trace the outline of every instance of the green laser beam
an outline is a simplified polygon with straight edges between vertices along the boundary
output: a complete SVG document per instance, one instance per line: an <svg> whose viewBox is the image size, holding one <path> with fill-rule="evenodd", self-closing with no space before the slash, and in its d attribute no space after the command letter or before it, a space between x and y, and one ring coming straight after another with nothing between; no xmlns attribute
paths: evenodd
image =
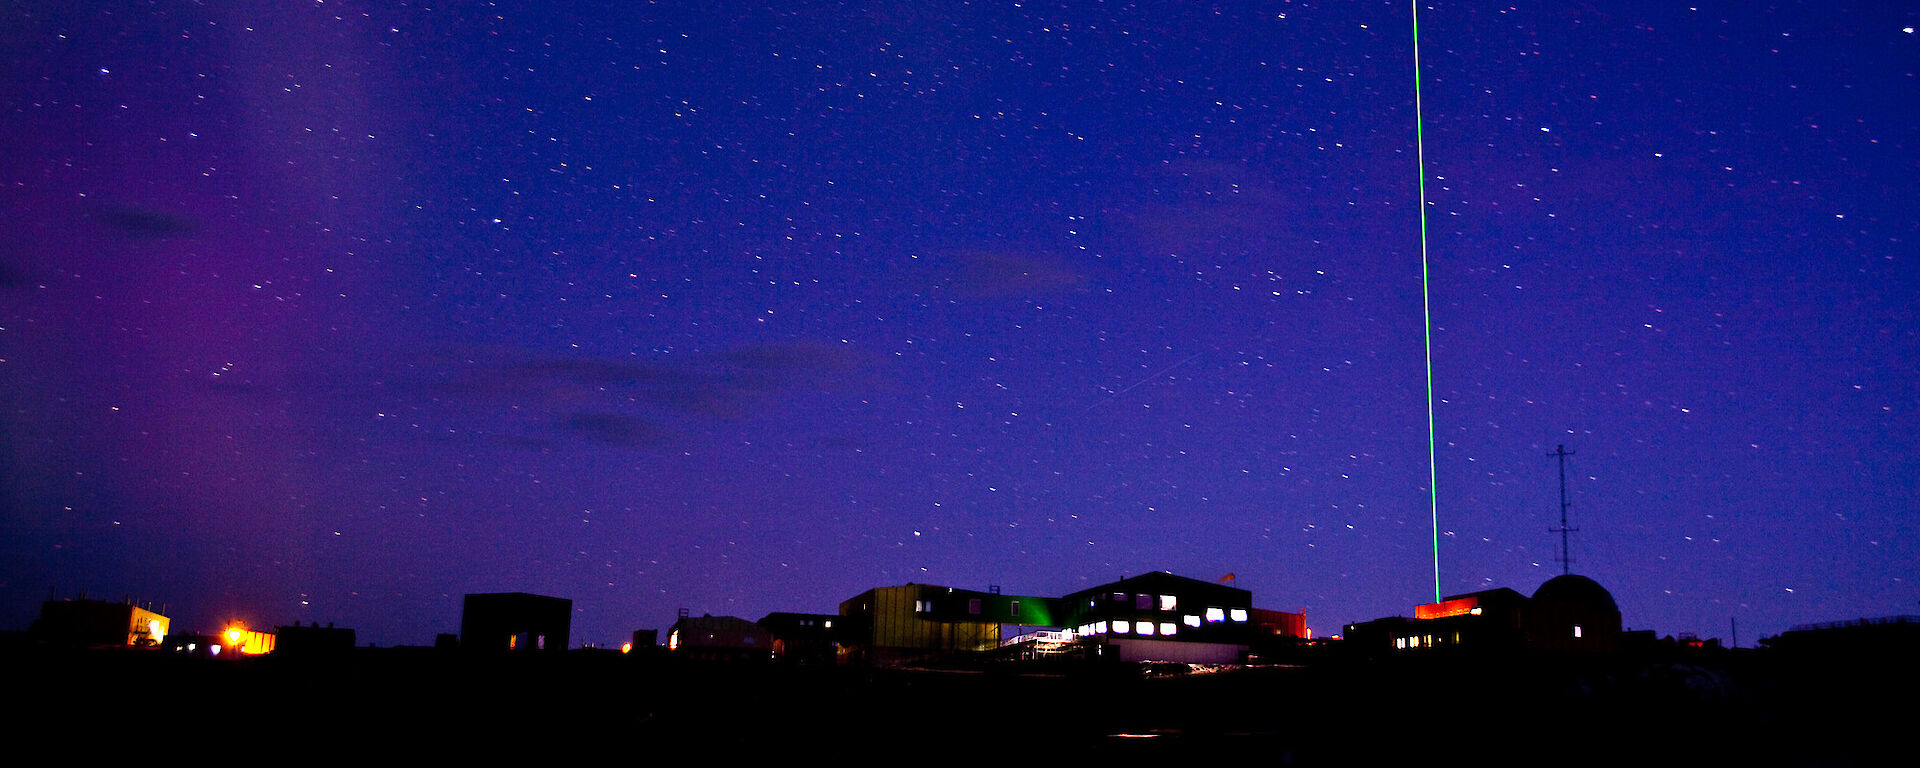
<svg viewBox="0 0 1920 768"><path fill-rule="evenodd" d="M1420 72L1418 10L1419 0L1412 0L1412 13L1414 88L1416 115L1416 152L1418 167L1419 211L1426 388L1426 406L1429 474L1430 516L1432 531L1434 598L1436 603L1441 601L1436 454L1436 441L1434 415L1431 313L1429 279L1427 204L1425 189L1423 123Z"/></svg>

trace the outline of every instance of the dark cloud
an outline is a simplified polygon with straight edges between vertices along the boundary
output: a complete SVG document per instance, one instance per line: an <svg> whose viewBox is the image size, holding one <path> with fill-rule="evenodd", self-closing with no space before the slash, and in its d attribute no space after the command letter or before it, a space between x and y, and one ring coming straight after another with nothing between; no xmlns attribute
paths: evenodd
<svg viewBox="0 0 1920 768"><path fill-rule="evenodd" d="M669 443L679 436L674 431L649 420L624 414L603 412L577 412L568 414L555 425L563 431L603 444L625 447L647 447Z"/></svg>
<svg viewBox="0 0 1920 768"><path fill-rule="evenodd" d="M154 239L183 236L193 233L196 227L192 220L178 215L152 209L127 205L104 205L95 208L88 213L89 218L101 223L121 236L137 239Z"/></svg>
<svg viewBox="0 0 1920 768"><path fill-rule="evenodd" d="M452 396L462 410L478 405L483 413L496 410L484 403L504 403L557 415L552 420L562 430L603 443L630 446L653 445L673 439L677 433L662 424L676 420L739 419L776 407L780 393L795 389L840 386L859 370L856 356L840 346L812 341L751 344L707 355L648 361L603 358L529 357L521 350L485 349L436 356L425 368L432 380L425 388L437 396Z"/></svg>
<svg viewBox="0 0 1920 768"><path fill-rule="evenodd" d="M621 360L587 359L542 359L508 364L502 368L503 375L510 380L539 382L559 380L585 385L622 387L622 388L661 384L677 386L687 383L688 376L683 372L665 366Z"/></svg>
<svg viewBox="0 0 1920 768"><path fill-rule="evenodd" d="M521 349L480 348L437 354L424 361L422 368L432 380L431 390L464 397L493 397L535 402L548 401L559 402L615 396L644 398L648 392L689 388L698 384L698 376L678 367L632 360L552 357L530 357Z"/></svg>
<svg viewBox="0 0 1920 768"><path fill-rule="evenodd" d="M969 298L1041 297L1082 290L1088 282L1084 274L1062 263L1039 257L998 252L973 252L960 255L957 260L957 271L943 282L946 286Z"/></svg>
<svg viewBox="0 0 1920 768"><path fill-rule="evenodd" d="M852 367L852 357L843 347L815 341L801 341L759 344L735 348L718 357L723 362L767 370L777 370L791 372L818 371L835 371Z"/></svg>

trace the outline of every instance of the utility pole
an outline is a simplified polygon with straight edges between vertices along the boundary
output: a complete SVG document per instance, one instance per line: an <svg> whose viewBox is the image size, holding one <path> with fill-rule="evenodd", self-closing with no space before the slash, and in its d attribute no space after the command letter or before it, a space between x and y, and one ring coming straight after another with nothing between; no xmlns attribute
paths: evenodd
<svg viewBox="0 0 1920 768"><path fill-rule="evenodd" d="M1570 573L1569 533L1579 530L1568 527L1568 512L1570 505L1567 493L1566 458L1576 452L1566 451L1563 444L1557 446L1555 451L1547 455L1558 458L1559 466L1560 521L1558 528L1550 528L1549 532L1560 532L1561 542L1559 560L1563 567L1563 575Z"/></svg>

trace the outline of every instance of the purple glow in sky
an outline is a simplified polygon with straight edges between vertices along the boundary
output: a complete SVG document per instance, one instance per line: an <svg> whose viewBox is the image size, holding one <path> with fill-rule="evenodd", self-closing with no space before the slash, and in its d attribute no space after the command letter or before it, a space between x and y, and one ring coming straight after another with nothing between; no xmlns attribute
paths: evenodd
<svg viewBox="0 0 1920 768"><path fill-rule="evenodd" d="M166 602L179 628L333 621L378 644L421 643L457 628L462 593L523 590L574 599L576 640L608 644L693 613L827 612L862 589L911 581L1052 596L1156 569L1208 580L1231 572L1261 607L1305 611L1317 635L1432 599L1410 11L1405 2L1127 3L646 3L25 3L0 9L0 626L26 627L50 590ZM1813 3L1425 4L1420 15L1430 227L1442 590L1532 589L1559 571L1554 445L1570 448L1574 569L1611 588L1630 627L1753 640L1803 622L1916 612L1920 417L1920 45L1914 9L1847 0Z"/></svg>

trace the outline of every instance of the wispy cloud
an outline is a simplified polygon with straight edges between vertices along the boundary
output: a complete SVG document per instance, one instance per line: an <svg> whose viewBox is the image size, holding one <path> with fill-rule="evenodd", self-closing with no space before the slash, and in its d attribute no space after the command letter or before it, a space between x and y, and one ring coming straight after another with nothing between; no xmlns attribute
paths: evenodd
<svg viewBox="0 0 1920 768"><path fill-rule="evenodd" d="M741 346L710 354L655 360L543 356L512 349L465 350L462 354L443 354L418 367L433 381L424 388L479 420L505 412L547 414L548 423L560 433L607 445L642 447L672 443L686 432L671 425L676 421L695 429L705 420L750 418L778 407L780 395L791 390L837 386L858 371L857 357L842 348L820 342L798 341Z"/></svg>

